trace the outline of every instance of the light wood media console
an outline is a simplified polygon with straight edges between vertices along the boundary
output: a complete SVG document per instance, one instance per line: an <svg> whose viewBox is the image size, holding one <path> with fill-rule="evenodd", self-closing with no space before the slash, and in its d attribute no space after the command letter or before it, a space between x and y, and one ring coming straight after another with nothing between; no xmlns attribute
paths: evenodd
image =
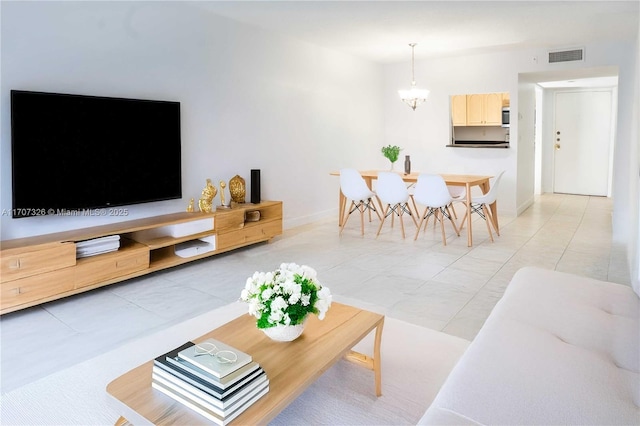
<svg viewBox="0 0 640 426"><path fill-rule="evenodd" d="M211 213L191 213L183 212L45 235L2 241L0 248L0 315L118 282L260 242L268 241L282 233L282 201L264 201L258 204L235 204L229 209L220 209ZM120 247L117 251L76 259L76 242L112 235L120 235ZM215 248L205 253L198 253L189 257L181 257L175 254L176 246L182 243L192 242L206 237L215 239ZM169 227L192 224L204 220L212 220L211 229L184 236L157 235Z"/></svg>

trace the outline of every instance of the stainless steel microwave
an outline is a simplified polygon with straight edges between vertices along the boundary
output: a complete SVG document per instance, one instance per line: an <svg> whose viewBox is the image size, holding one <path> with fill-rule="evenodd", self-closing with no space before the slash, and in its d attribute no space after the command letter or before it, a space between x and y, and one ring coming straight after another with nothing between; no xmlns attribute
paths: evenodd
<svg viewBox="0 0 640 426"><path fill-rule="evenodd" d="M510 108L508 107L503 107L502 110L502 127L510 127Z"/></svg>

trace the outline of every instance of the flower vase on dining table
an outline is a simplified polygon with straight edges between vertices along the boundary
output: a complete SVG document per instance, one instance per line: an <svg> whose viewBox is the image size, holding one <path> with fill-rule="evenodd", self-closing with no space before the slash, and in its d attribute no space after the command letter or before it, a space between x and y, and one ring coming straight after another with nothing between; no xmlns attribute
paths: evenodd
<svg viewBox="0 0 640 426"><path fill-rule="evenodd" d="M385 147L382 147L381 151L385 158L387 158L391 163L390 171L394 171L394 165L398 158L401 148L397 146L393 146L389 145Z"/></svg>

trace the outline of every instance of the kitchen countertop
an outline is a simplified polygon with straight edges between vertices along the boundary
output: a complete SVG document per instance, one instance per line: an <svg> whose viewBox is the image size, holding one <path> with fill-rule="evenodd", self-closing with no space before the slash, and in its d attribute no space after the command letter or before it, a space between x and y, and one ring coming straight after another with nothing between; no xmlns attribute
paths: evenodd
<svg viewBox="0 0 640 426"><path fill-rule="evenodd" d="M490 141L468 140L460 141L462 140L457 140L450 144L446 145L447 147L466 148L509 148L509 142L501 141Z"/></svg>

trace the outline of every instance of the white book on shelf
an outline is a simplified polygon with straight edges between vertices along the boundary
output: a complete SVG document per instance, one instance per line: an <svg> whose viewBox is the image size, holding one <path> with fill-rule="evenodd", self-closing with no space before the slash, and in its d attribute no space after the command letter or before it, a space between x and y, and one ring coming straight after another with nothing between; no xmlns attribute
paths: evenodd
<svg viewBox="0 0 640 426"><path fill-rule="evenodd" d="M81 241L76 242L76 247L90 247L90 246L103 244L111 242L118 242L120 239L120 235L112 235L110 236L100 237L92 239Z"/></svg>

